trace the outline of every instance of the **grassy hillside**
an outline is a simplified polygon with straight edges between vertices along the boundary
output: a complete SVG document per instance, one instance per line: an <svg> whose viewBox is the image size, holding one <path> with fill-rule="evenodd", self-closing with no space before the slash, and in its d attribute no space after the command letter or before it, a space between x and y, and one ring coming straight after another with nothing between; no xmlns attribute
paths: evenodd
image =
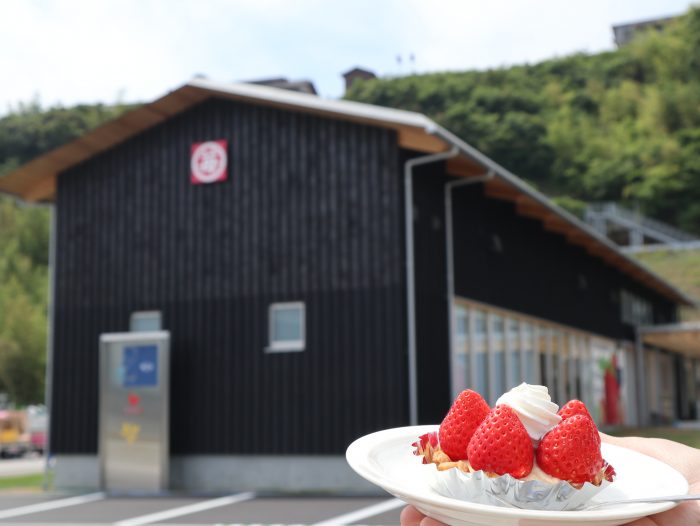
<svg viewBox="0 0 700 526"><path fill-rule="evenodd" d="M634 257L645 264L653 270L673 283L682 290L700 301L700 249L696 250L679 250L675 251L667 250L635 254ZM700 321L700 309L683 309L682 316L684 321L695 320Z"/></svg>

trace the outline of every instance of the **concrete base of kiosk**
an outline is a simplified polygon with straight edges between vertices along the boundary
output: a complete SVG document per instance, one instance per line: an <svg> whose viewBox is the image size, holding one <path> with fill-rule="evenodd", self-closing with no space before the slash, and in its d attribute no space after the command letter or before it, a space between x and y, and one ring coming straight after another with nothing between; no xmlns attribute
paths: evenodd
<svg viewBox="0 0 700 526"><path fill-rule="evenodd" d="M170 463L170 488L174 491L218 492L241 491L264 491L292 493L308 492L368 495L383 495L382 491L355 474L347 464L344 456L265 456L194 455L172 457ZM99 461L97 455L56 455L54 484L58 490L96 490L100 488L99 473Z"/></svg>

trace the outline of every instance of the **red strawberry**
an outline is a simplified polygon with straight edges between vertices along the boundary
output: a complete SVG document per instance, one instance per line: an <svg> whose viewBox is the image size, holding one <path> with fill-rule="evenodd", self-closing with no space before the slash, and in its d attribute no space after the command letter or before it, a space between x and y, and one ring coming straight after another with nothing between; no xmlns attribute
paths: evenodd
<svg viewBox="0 0 700 526"><path fill-rule="evenodd" d="M604 465L600 449L599 435L595 425L590 417L579 414L563 420L554 428L542 438L536 453L537 463L544 472L554 477L574 483L593 482Z"/></svg>
<svg viewBox="0 0 700 526"><path fill-rule="evenodd" d="M558 415L564 420L572 416L579 414L587 416L591 419L591 416L586 407L584 403L579 400L575 399L568 402L559 410Z"/></svg>
<svg viewBox="0 0 700 526"><path fill-rule="evenodd" d="M579 400L575 399L568 402L559 410L558 415L562 417L562 421L576 415L582 415L587 417L592 420L592 418L586 407L584 403ZM597 433L598 444L600 445L600 437Z"/></svg>
<svg viewBox="0 0 700 526"><path fill-rule="evenodd" d="M440 426L439 431L439 440L442 451L454 461L467 459L467 447L474 432L490 411L489 406L481 396L474 391L468 389L461 392L455 400Z"/></svg>
<svg viewBox="0 0 700 526"><path fill-rule="evenodd" d="M532 442L525 428L514 411L508 405L500 405L491 411L476 430L468 446L468 455L470 464L474 470L481 470L502 475L507 473L516 478L526 477L532 469L534 456Z"/></svg>

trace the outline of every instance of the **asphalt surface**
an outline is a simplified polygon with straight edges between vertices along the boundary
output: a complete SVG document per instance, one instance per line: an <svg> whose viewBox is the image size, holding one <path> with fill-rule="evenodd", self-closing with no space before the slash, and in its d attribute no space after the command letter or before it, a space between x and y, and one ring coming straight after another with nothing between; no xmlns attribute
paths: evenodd
<svg viewBox="0 0 700 526"><path fill-rule="evenodd" d="M20 525L137 526L149 524L167 525L309 525L328 526L340 524L397 525L403 504L387 495L383 498L335 497L273 497L259 496L252 493L239 493L218 497L171 496L165 497L123 497L92 493L78 495L0 492L0 525ZM42 473L44 469L44 458L0 459L0 478Z"/></svg>
<svg viewBox="0 0 700 526"><path fill-rule="evenodd" d="M0 494L0 525L71 525L85 526L92 525L139 526L148 524L171 525L305 525L329 526L338 524L394 525L399 524L399 517L403 504L399 501L388 496L383 498L333 497L264 497L249 493L239 493L221 497L203 498L180 496L151 498L131 497L113 497L98 493L79 495L52 495L38 493L22 495Z"/></svg>

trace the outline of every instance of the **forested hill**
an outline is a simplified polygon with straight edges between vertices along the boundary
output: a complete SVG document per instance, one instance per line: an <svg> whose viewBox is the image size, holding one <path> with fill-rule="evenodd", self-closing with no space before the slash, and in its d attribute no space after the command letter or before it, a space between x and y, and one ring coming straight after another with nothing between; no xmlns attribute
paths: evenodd
<svg viewBox="0 0 700 526"><path fill-rule="evenodd" d="M108 105L101 104L91 105L80 105L69 108L58 107L43 109L37 101L19 105L19 106L0 119L0 177L22 164L81 135L87 131L119 115L131 107L122 104Z"/></svg>
<svg viewBox="0 0 700 526"><path fill-rule="evenodd" d="M613 200L640 206L644 213L700 234L700 8L695 8L670 25L663 33L649 32L619 50L593 55L575 55L534 64L486 71L453 72L380 79L356 82L346 95L348 99L425 113L504 166L571 209L582 205L581 201Z"/></svg>

